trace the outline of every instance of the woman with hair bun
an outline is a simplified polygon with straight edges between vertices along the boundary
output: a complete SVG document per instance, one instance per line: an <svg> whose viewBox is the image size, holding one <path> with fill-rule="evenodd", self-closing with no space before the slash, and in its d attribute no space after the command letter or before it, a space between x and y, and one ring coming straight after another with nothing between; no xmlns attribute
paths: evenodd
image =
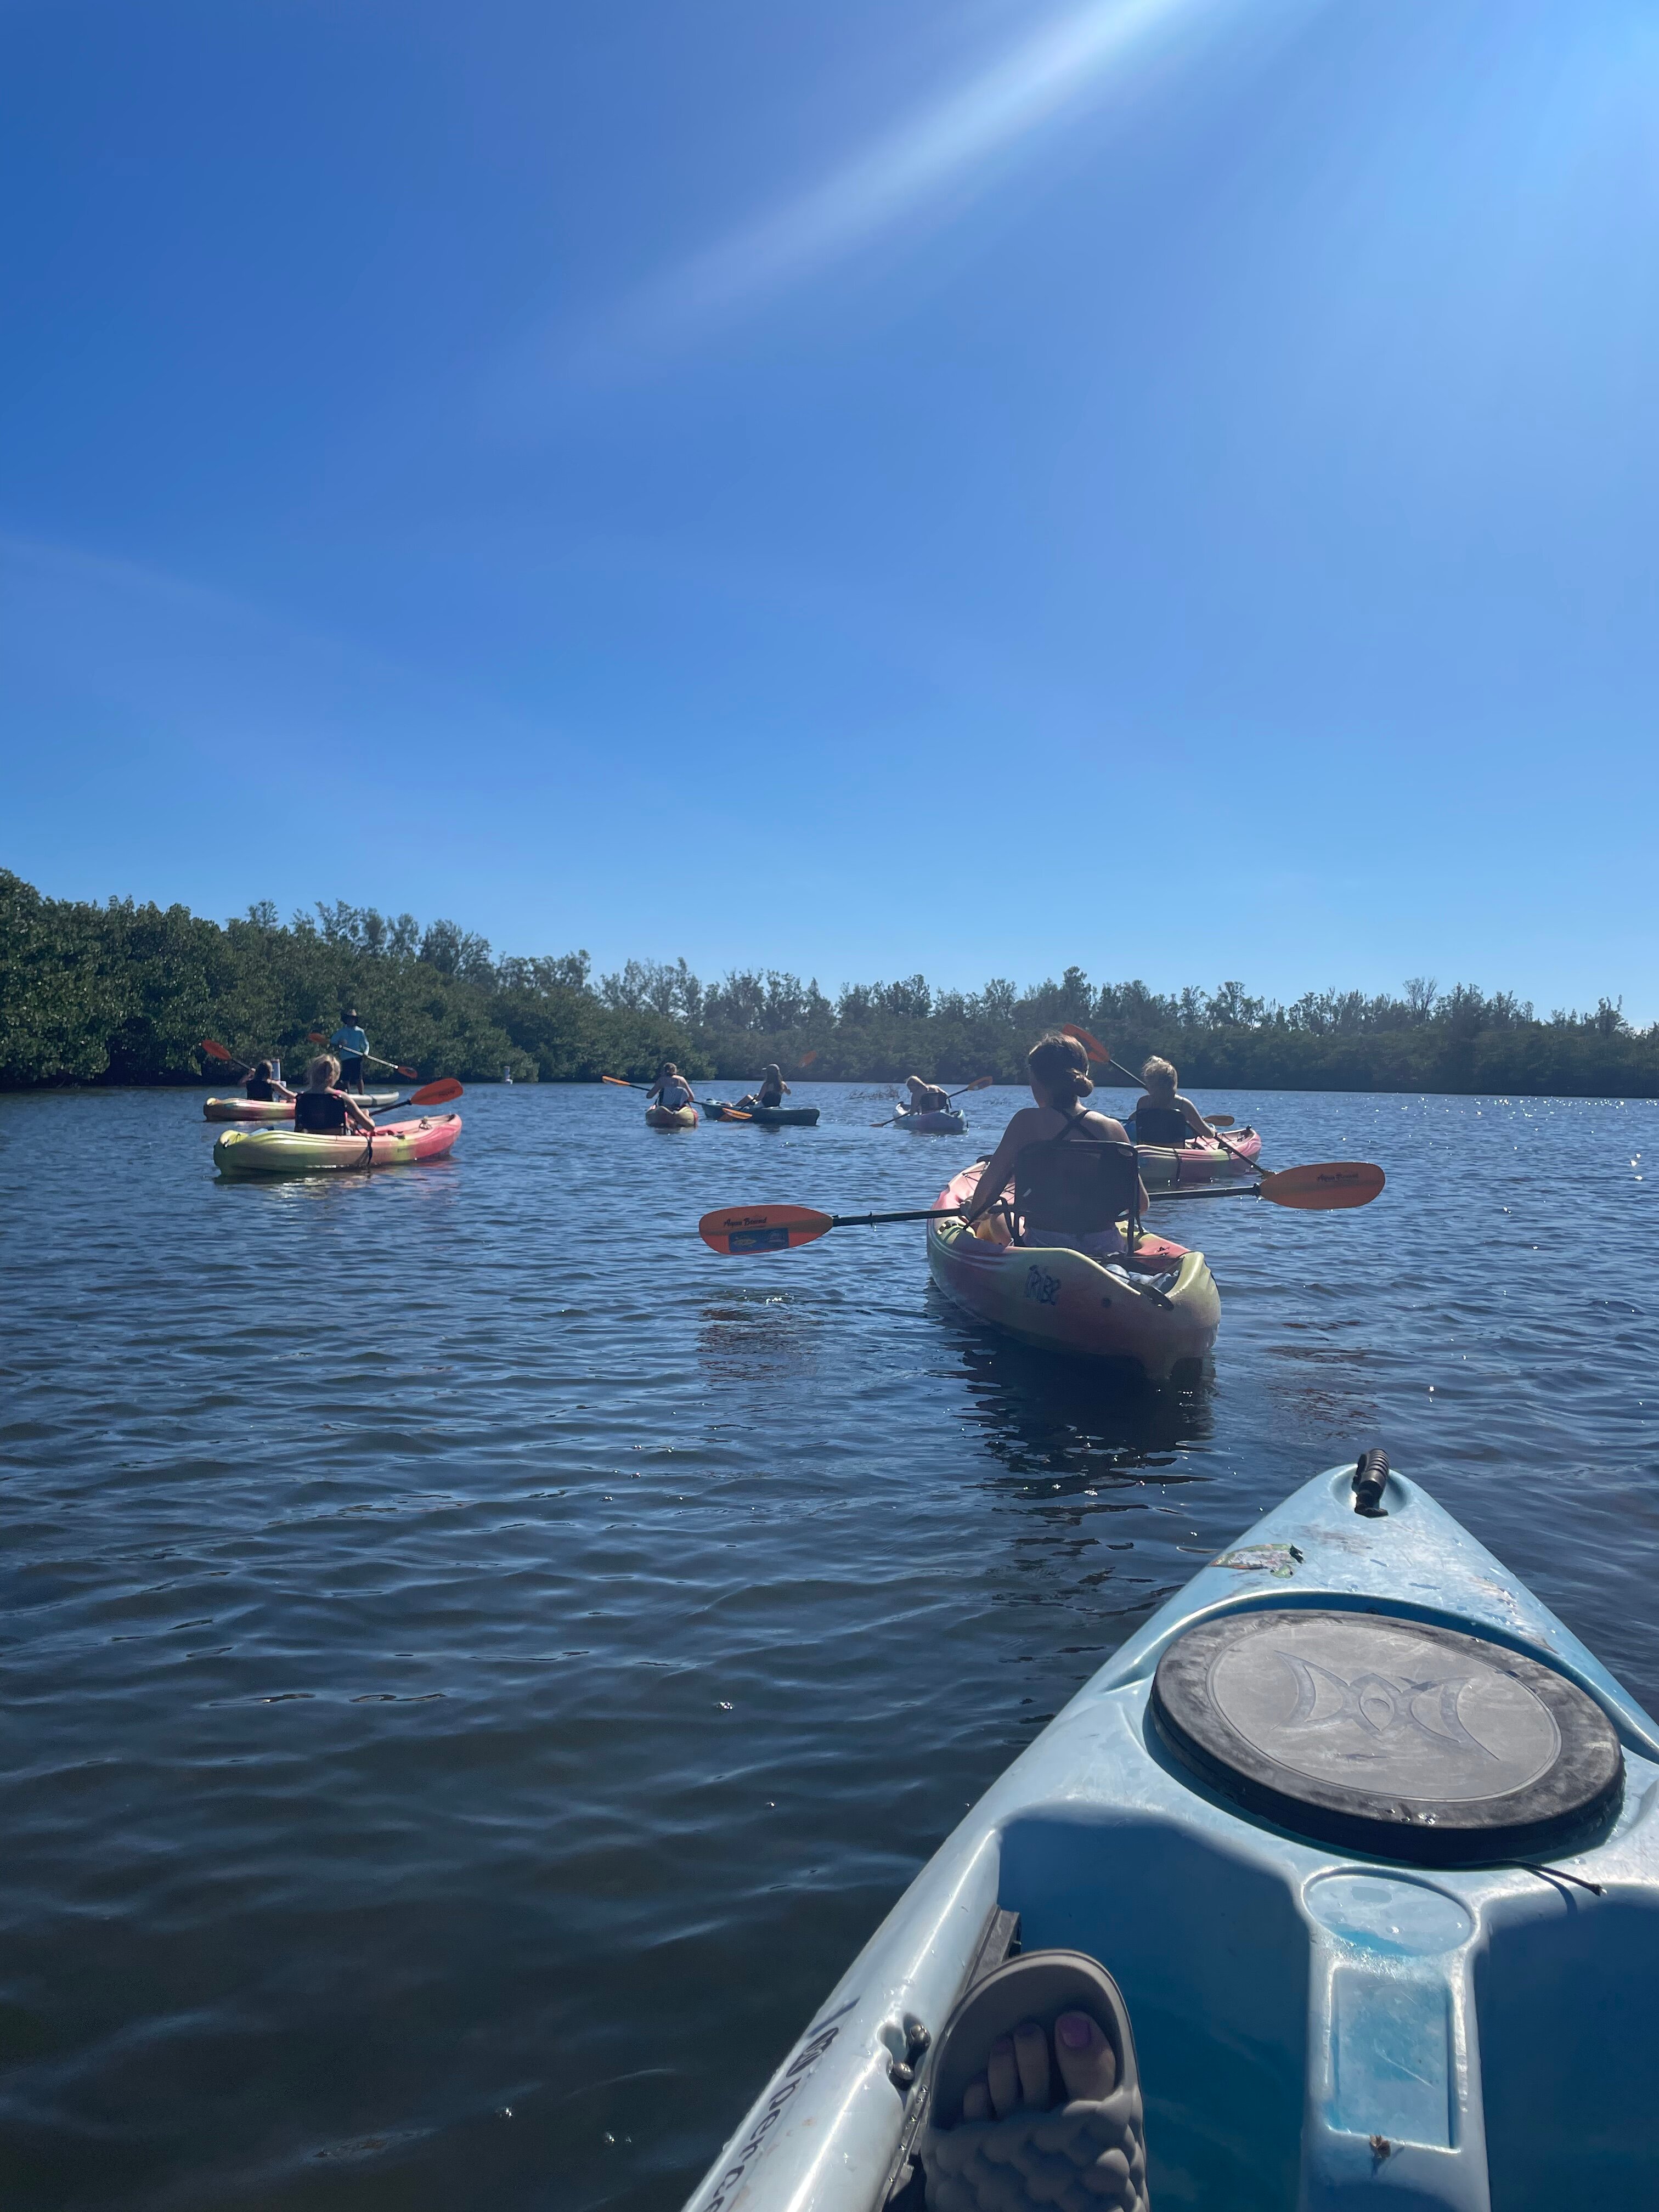
<svg viewBox="0 0 1659 2212"><path fill-rule="evenodd" d="M1085 1048L1072 1037L1051 1031L1042 1038L1027 1055L1028 1079L1036 1105L1019 1109L1012 1118L976 1186L975 1198L963 1222L969 1227L995 1206L1014 1175L1018 1155L1028 1146L1063 1139L1127 1145L1130 1140L1120 1121L1081 1105L1093 1090ZM1125 1250L1124 1241L1115 1229L1079 1237L1071 1223L1026 1223L1026 1237L1034 1243L1071 1245L1098 1258ZM1145 1207L1148 1199L1143 1184L1139 1191L1138 1207Z"/></svg>

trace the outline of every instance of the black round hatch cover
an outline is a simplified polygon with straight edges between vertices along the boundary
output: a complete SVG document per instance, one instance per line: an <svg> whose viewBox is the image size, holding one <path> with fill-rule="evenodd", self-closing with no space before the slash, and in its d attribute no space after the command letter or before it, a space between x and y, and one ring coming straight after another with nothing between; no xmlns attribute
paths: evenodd
<svg viewBox="0 0 1659 2212"><path fill-rule="evenodd" d="M1194 1625L1167 1648L1156 1671L1151 1704L1156 1727L1178 1758L1217 1789L1279 1826L1317 1840L1420 1864L1468 1864L1539 1856L1583 1834L1620 1802L1623 1757L1612 1723L1586 1693L1540 1663L1477 1636L1391 1616L1292 1607L1223 1616Z"/></svg>

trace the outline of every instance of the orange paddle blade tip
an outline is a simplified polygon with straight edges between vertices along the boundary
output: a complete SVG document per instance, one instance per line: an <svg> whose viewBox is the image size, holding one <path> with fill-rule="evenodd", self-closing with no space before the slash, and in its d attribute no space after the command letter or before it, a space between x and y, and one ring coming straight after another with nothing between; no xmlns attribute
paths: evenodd
<svg viewBox="0 0 1659 2212"><path fill-rule="evenodd" d="M214 1059L230 1063L233 1057L223 1046L211 1040L203 1039L199 1048Z"/></svg>
<svg viewBox="0 0 1659 2212"><path fill-rule="evenodd" d="M721 1208L703 1216L698 1223L699 1234L713 1250L729 1255L787 1249L817 1240L834 1225L831 1217L820 1212L793 1206L774 1206Z"/></svg>
<svg viewBox="0 0 1659 2212"><path fill-rule="evenodd" d="M799 1066L805 1067L811 1065L819 1055L817 1048L812 1048L802 1054L798 1063Z"/></svg>
<svg viewBox="0 0 1659 2212"><path fill-rule="evenodd" d="M1083 1044L1091 1059L1099 1062L1107 1061L1110 1057L1109 1050L1080 1025L1068 1023L1062 1025L1061 1034L1071 1037Z"/></svg>
<svg viewBox="0 0 1659 2212"><path fill-rule="evenodd" d="M1275 1203L1299 1210L1336 1210L1365 1206L1381 1194L1386 1180L1382 1169L1373 1164L1340 1162L1300 1166L1262 1176L1259 1194Z"/></svg>
<svg viewBox="0 0 1659 2212"><path fill-rule="evenodd" d="M981 1090L993 1085L995 1079L988 1075L977 1079L965 1087L963 1091Z"/></svg>
<svg viewBox="0 0 1659 2212"><path fill-rule="evenodd" d="M415 1091L408 1103L422 1106L447 1103L464 1096L464 1085L457 1079L441 1079Z"/></svg>
<svg viewBox="0 0 1659 2212"><path fill-rule="evenodd" d="M603 1075L601 1079L602 1082L619 1087L635 1088L639 1087L628 1079Z"/></svg>

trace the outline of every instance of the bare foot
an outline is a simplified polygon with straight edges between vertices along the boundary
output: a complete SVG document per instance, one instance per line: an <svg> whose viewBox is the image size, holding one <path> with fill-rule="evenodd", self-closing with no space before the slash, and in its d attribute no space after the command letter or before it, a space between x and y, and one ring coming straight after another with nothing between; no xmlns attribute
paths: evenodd
<svg viewBox="0 0 1659 2212"><path fill-rule="evenodd" d="M999 2037L989 2048L986 2074L971 2081L963 2094L962 2116L964 2120L1001 2118L1018 2110L1047 2111L1055 2101L1103 2100L1116 2085L1117 2066L1111 2044L1098 2024L1085 2012L1072 2010L1061 2013L1055 2022L1052 2060L1048 2033L1034 2021L1021 2022L1011 2036ZM1054 2074L1057 2069L1060 2094L1056 2099Z"/></svg>

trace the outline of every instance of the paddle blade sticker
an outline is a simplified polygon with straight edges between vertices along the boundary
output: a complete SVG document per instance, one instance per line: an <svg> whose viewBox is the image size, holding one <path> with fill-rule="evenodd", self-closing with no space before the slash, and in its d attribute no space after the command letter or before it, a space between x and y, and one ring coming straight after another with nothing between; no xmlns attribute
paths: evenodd
<svg viewBox="0 0 1659 2212"><path fill-rule="evenodd" d="M833 1226L831 1216L800 1207L781 1206L723 1208L704 1215L698 1224L699 1234L713 1250L730 1255L788 1249L816 1240Z"/></svg>
<svg viewBox="0 0 1659 2212"><path fill-rule="evenodd" d="M1299 1210L1334 1210L1362 1206L1374 1200L1385 1186L1383 1170L1372 1164L1340 1162L1297 1167L1263 1176L1259 1187L1260 1195L1278 1204Z"/></svg>

